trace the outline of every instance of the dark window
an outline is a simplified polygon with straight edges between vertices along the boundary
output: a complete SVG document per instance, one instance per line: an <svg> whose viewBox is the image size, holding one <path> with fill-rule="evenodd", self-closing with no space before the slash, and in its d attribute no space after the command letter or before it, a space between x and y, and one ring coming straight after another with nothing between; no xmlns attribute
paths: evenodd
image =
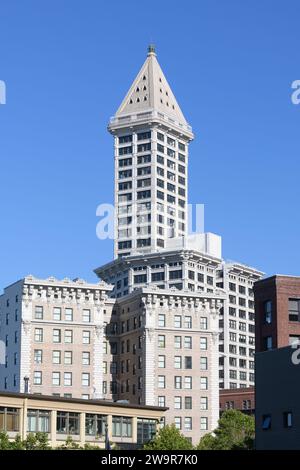
<svg viewBox="0 0 300 470"><path fill-rule="evenodd" d="M263 430L267 430L271 429L271 415L269 414L265 415L263 415L262 418L262 428Z"/></svg>
<svg viewBox="0 0 300 470"><path fill-rule="evenodd" d="M149 131L150 132L146 132L138 133L137 135L137 139L138 141L147 139L151 138L151 132Z"/></svg>
<svg viewBox="0 0 300 470"><path fill-rule="evenodd" d="M126 146L128 147L123 147L119 148L119 155L121 156L129 154L133 153L132 152L132 146Z"/></svg>
<svg viewBox="0 0 300 470"><path fill-rule="evenodd" d="M283 415L283 419L284 427L287 428L291 428L293 426L292 419L292 412L284 412Z"/></svg>
<svg viewBox="0 0 300 470"><path fill-rule="evenodd" d="M289 299L289 321L300 321L300 300L298 299Z"/></svg>
<svg viewBox="0 0 300 470"><path fill-rule="evenodd" d="M135 275L134 278L134 282L135 284L142 283L146 283L147 281L147 275L145 274L141 274L139 275Z"/></svg>
<svg viewBox="0 0 300 470"><path fill-rule="evenodd" d="M164 281L165 277L165 273L163 272L155 272L157 273L152 273L151 278L152 282L163 281Z"/></svg>
<svg viewBox="0 0 300 470"><path fill-rule="evenodd" d="M119 137L119 144L125 143L132 142L132 135L125 135L127 136L123 136Z"/></svg>
<svg viewBox="0 0 300 470"><path fill-rule="evenodd" d="M139 144L137 147L137 151L139 152L143 152L151 150L151 143L147 143L143 144Z"/></svg>

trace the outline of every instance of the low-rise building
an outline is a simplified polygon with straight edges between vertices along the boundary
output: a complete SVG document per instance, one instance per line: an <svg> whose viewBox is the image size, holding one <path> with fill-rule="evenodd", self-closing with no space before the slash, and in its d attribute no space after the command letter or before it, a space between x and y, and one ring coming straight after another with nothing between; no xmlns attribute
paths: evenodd
<svg viewBox="0 0 300 470"><path fill-rule="evenodd" d="M133 449L141 446L152 439L161 423L166 408L134 405L97 400L72 399L42 395L0 392L0 432L6 432L11 441L18 435L24 440L29 433L43 432L47 434L50 446L56 447L64 444L67 438L71 437L73 441L82 446L89 444L104 448L106 435L110 442L111 446L116 445L120 448Z"/></svg>
<svg viewBox="0 0 300 470"><path fill-rule="evenodd" d="M220 413L221 415L224 411L232 409L240 411L246 414L253 415L255 411L255 391L254 387L247 387L249 388L229 389L224 389L220 390Z"/></svg>

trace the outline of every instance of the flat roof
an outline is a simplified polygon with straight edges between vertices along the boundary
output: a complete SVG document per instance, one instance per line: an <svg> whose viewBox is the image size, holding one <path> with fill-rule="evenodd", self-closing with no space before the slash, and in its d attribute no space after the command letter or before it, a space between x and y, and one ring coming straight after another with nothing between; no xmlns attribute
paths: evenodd
<svg viewBox="0 0 300 470"><path fill-rule="evenodd" d="M144 405L133 404L114 401L107 400L74 398L58 397L50 395L45 395L31 394L15 392L6 392L0 391L0 397L27 398L33 400L42 400L54 402L69 403L88 404L102 406L110 406L116 408L124 408L146 410L164 411L168 410L168 407L163 407Z"/></svg>

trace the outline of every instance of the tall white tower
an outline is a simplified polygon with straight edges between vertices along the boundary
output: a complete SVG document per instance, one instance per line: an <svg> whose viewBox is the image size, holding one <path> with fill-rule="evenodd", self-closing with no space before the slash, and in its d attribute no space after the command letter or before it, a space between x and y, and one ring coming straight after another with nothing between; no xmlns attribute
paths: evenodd
<svg viewBox="0 0 300 470"><path fill-rule="evenodd" d="M182 237L187 234L188 146L193 137L192 129L188 124L165 77L157 60L154 45L148 47L148 54L146 60L134 81L116 114L110 121L108 129L115 137L115 234L114 257L117 258L139 253L146 253L159 251L165 247L166 238Z"/></svg>

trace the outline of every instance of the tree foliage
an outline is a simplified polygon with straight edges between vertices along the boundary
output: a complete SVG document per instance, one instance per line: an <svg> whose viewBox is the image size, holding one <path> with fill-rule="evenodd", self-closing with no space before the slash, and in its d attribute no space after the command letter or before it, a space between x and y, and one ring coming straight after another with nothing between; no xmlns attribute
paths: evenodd
<svg viewBox="0 0 300 470"><path fill-rule="evenodd" d="M224 412L219 420L218 427L214 432L203 436L196 449L203 450L250 450L254 448L255 426L254 417L245 414L236 410L229 410Z"/></svg>
<svg viewBox="0 0 300 470"><path fill-rule="evenodd" d="M173 423L172 425L168 425L160 429L156 435L149 443L145 444L143 448L146 450L191 450L193 447L190 441L184 436L180 432Z"/></svg>

